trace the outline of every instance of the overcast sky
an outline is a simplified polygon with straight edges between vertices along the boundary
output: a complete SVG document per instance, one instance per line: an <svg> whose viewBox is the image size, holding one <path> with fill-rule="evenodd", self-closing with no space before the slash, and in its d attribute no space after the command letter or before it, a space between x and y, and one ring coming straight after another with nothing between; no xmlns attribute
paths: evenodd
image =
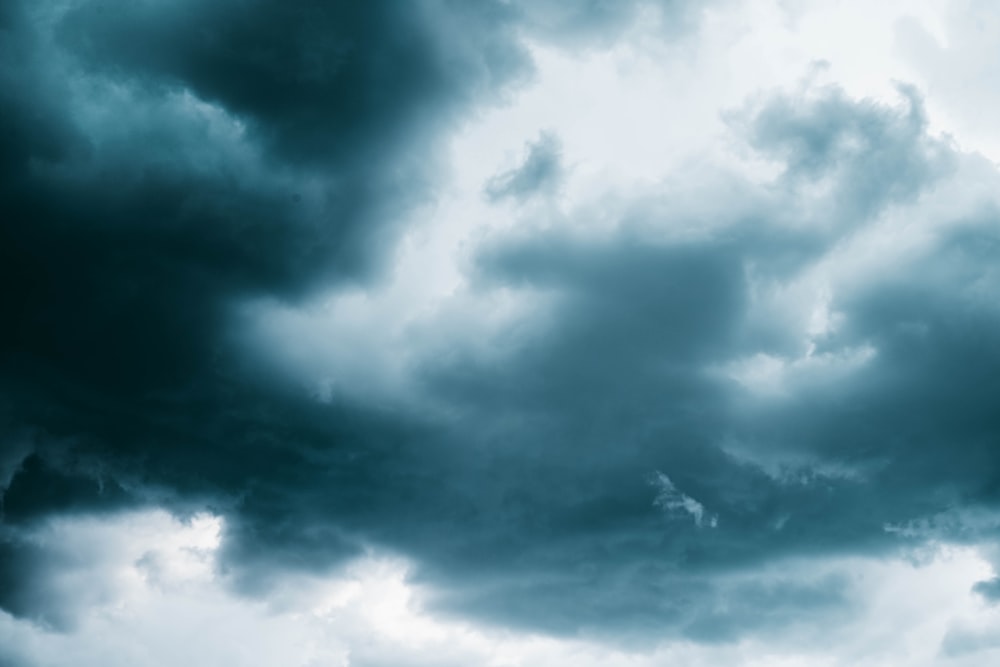
<svg viewBox="0 0 1000 667"><path fill-rule="evenodd" d="M1000 124L1000 7L989 0L299 0L2 0L0 14L0 664L4 667L398 667L523 666L980 667L1000 662Z"/></svg>

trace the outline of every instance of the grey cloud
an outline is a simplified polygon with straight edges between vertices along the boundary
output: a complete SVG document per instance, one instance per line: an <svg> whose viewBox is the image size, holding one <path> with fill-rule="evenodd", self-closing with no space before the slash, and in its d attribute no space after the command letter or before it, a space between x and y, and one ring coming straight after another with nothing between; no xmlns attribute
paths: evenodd
<svg viewBox="0 0 1000 667"><path fill-rule="evenodd" d="M551 133L542 133L540 137L526 146L526 153L521 164L514 169L496 175L487 182L484 191L490 200L497 201L509 198L526 199L538 194L549 192L558 187L562 178L563 166L561 162L561 149L559 139Z"/></svg>
<svg viewBox="0 0 1000 667"><path fill-rule="evenodd" d="M322 567L372 544L408 555L419 564L418 576L443 592L435 608L449 613L472 614L502 624L564 634L587 633L629 642L671 633L724 642L800 614L835 614L852 604L832 587L760 595L774 616L735 603L753 592L724 584L723 573L754 568L779 557L888 552L920 543L921 536L888 531L885 527L940 512L957 501L986 502L976 492L989 478L985 398L980 394L953 418L928 406L943 395L933 390L935 372L891 344L898 318L886 304L931 306L921 288L905 299L892 284L877 281L851 302L838 303L848 321L841 333L823 343L833 349L871 340L880 352L874 363L840 383L818 385L776 405L746 412L733 387L706 371L713 364L753 352L758 339L743 326L752 306L745 267L799 242L792 230L773 234L767 219L754 219L700 240L651 242L627 229L598 242L557 233L501 239L481 255L476 278L483 290L498 285L548 293L550 305L538 320L509 331L506 356L498 360L461 351L422 361L423 392L449 407L446 422L379 426L378 413L338 431L324 425L323 408L295 409L273 418L271 430L284 423L315 424L315 434L288 446L255 447L261 467L239 466L254 480L235 509L225 554L245 590L254 590L282 567ZM715 529L665 517L647 480L658 470L718 518ZM736 442L753 453L797 451L818 468L788 466L780 476L727 452ZM939 458L964 430L954 430L962 414L979 417L982 435L961 439L962 457ZM972 313L959 331L989 330L989 322ZM964 347L941 340L942 363ZM867 473L841 477L821 472L839 467ZM944 280L939 302L946 309L952 292ZM913 427L901 419L914 408L921 412ZM849 168L835 176L848 181L856 176ZM335 438L335 449L314 438ZM872 113L865 102L856 113Z"/></svg>
<svg viewBox="0 0 1000 667"><path fill-rule="evenodd" d="M291 5L258 1L247 3L143 3L110 11L101 3L87 3L69 13L60 26L61 39L101 71L190 88L195 94L247 119L262 142L280 155L297 159L355 162L389 158L393 147L421 132L422 123L441 123L447 116L444 104L504 82L526 63L524 54L503 30L509 18L502 4L489 2L463 3L421 2L400 7L390 3L311 3Z"/></svg>
<svg viewBox="0 0 1000 667"><path fill-rule="evenodd" d="M961 167L962 156L929 134L913 91L905 111L827 91L809 100L770 96L734 125L761 152L786 166L749 216L734 198L732 223L697 239L652 241L627 223L599 241L561 233L500 238L478 256L471 276L478 289L523 289L551 297L544 312L503 332L507 354L497 361L464 347L417 361L414 380L441 414L415 414L358 401L321 404L245 357L232 332L234 307L250 297L293 301L322 285L370 278L391 245L401 212L432 194L439 130L528 71L517 37L533 10L502 3L308 4L308 11L279 3L140 3L113 13L97 2L81 3L49 29L22 3L5 6L2 77L22 94L2 93L2 201L10 214L0 228L1 309L15 326L1 330L5 438L33 429L32 450L4 489L9 552L25 563L22 526L55 513L111 511L123 503L165 503L180 512L207 505L227 517L221 565L239 591L261 594L288 569L323 570L374 547L406 555L442 593L437 608L540 631L636 639L671 635L726 642L767 625L773 630L804 614L821 619L851 607L838 579L759 586L725 577L781 558L888 552L920 541L884 528L960 505L994 508L999 490L995 456L996 314L981 297L994 292L992 214L941 237L937 252L836 300L846 324L820 346L833 351L869 341L879 352L872 363L840 382L819 384L768 405L755 405L711 369L752 353L788 351L780 332L764 335L751 326L750 264L777 281L795 278L840 241L893 207L906 207ZM526 196L557 181L557 151L544 140L530 149L524 166L497 180L497 196ZM714 528L665 516L648 481L657 470L719 520ZM810 463L773 473L754 457L799 452ZM791 207L835 221L827 230L787 224ZM30 607L13 590L4 608L30 617L52 614L53 604ZM9 574L30 585L47 571L29 564ZM123 115L99 123L66 103ZM218 118L236 134L225 140L206 118ZM828 182L829 194L813 197L805 185ZM116 126L126 126L142 143L121 141ZM194 102L209 107L205 117L182 110ZM108 94L118 88L132 97L123 105ZM825 474L839 466L865 475Z"/></svg>
<svg viewBox="0 0 1000 667"><path fill-rule="evenodd" d="M995 653L1000 647L1000 641L997 640L994 632L987 632L972 630L960 627L956 627L949 630L942 642L940 653L943 657L953 659L981 653ZM988 657L984 656L980 659L989 661Z"/></svg>
<svg viewBox="0 0 1000 667"><path fill-rule="evenodd" d="M871 343L877 356L842 380L818 383L780 400L748 408L738 389L708 372L713 364L755 353L763 340L747 323L752 307L745 269L750 264L770 272L769 259L796 248L810 248L793 264L780 264L771 277L787 281L832 250L844 236L931 190L965 159L928 135L915 98L905 113L832 90L804 103L778 98L764 103L749 127L771 129L749 136L758 147L766 141L787 164L769 221L766 211L699 241L652 242L627 229L592 242L557 234L507 238L482 255L478 277L485 289L495 284L549 295L547 310L532 326L513 329L506 341L512 352L501 359L452 356L446 361L428 361L426 375L432 391L460 408L468 444L490 458L488 484L475 489L487 526L478 532L490 554L476 550L472 572L432 548L417 547L434 582L445 587L467 579L449 605L509 622L562 632L614 626L612 633L661 632L709 612L711 595L682 583L674 572L689 578L743 568L789 554L885 553L917 544L925 537L885 529L960 505L995 507L993 440L998 427L989 404L996 371L990 333L997 331L994 308L978 298L991 292L993 246L983 235L993 219L954 223L934 251L906 265L898 276L876 275L861 289L834 300L846 323L818 344L820 353ZM707 530L649 514L657 493L642 482L657 470L718 517L717 529ZM798 197L799 180L820 176L830 179L830 194L806 200L812 207L834 203L835 231L787 226L786 201ZM941 528L944 539L980 541L983 532L958 526ZM729 638L755 625L749 609L725 622ZM754 461L783 460L778 475ZM498 584L477 591L490 569ZM897 160L909 164L907 171L889 169Z"/></svg>
<svg viewBox="0 0 1000 667"><path fill-rule="evenodd" d="M167 502L180 511L206 501L260 521L231 522L243 545L285 543L295 552L281 517L298 512L281 489L303 483L302 472L321 464L340 483L337 506L368 496L365 466L388 459L380 431L400 447L411 420L394 415L375 418L366 406L323 410L246 359L232 337L233 309L247 298L297 299L321 286L367 279L378 270L404 211L433 192L438 137L447 126L531 69L500 3L310 4L298 8L275 2L145 3L118 7L94 1L61 8L22 2L4 3L0 103L3 223L0 227L0 308L8 325L0 333L0 407L7 447L29 456L5 486L5 522L33 522L55 512L111 510L117 503ZM325 550L341 555L350 549L323 542Z"/></svg>
<svg viewBox="0 0 1000 667"><path fill-rule="evenodd" d="M4 524L21 524L54 513L87 512L117 508L134 502L127 490L122 488L115 479L102 479L98 471L87 471L77 475L65 472L69 465L46 461L33 453L23 460L3 493L1 510Z"/></svg>
<svg viewBox="0 0 1000 667"><path fill-rule="evenodd" d="M0 559L3 563L0 573L0 604L4 611L19 617L30 619L46 628L65 630L72 628L74 620L71 613L66 612L66 601L51 590L49 576L60 564L53 563L51 554L38 546L5 536L0 541Z"/></svg>
<svg viewBox="0 0 1000 667"><path fill-rule="evenodd" d="M836 87L826 90L816 99L798 99L785 95L768 98L761 106L753 105L743 114L749 113L748 130L752 145L763 155L779 159L785 166L783 186L789 188L829 180L832 190L829 202L835 207L833 216L840 225L853 226L860 224L889 204L911 201L936 180L952 172L954 168L953 148L943 139L928 137L926 113L921 95L913 86L900 84L898 90L904 101L903 108L895 108L869 101L856 102Z"/></svg>
<svg viewBox="0 0 1000 667"><path fill-rule="evenodd" d="M996 504L997 487L992 444L998 425L989 397L994 392L998 358L989 341L999 324L995 310L976 296L992 272L985 271L992 250L976 234L947 235L935 252L895 275L881 276L873 285L837 304L847 324L825 344L833 348L867 342L878 352L848 383L806 391L771 413L760 413L744 432L766 448L805 451L827 460L866 470L884 492L883 507L899 502L918 513L935 505L977 503ZM972 255L980 255L970 276L967 267Z"/></svg>
<svg viewBox="0 0 1000 667"><path fill-rule="evenodd" d="M1000 577L993 578L979 582L974 585L973 590L984 598L993 602L1000 601Z"/></svg>
<svg viewBox="0 0 1000 667"><path fill-rule="evenodd" d="M514 2L522 22L535 34L549 42L576 49L610 46L641 18L654 18L665 34L676 37L690 31L698 22L701 13L709 3L690 3L674 0L623 0L618 2L606 0L582 0L575 2L560 2L556 0L536 0Z"/></svg>

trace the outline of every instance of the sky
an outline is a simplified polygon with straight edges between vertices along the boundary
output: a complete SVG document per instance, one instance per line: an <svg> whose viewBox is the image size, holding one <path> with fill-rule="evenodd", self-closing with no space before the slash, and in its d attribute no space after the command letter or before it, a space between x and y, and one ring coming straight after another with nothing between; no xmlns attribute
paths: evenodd
<svg viewBox="0 0 1000 667"><path fill-rule="evenodd" d="M1000 661L1000 132L991 112L1000 102L1000 8L987 0L343 0L3 0L0 11L0 666L499 667L535 666L982 667Z"/></svg>

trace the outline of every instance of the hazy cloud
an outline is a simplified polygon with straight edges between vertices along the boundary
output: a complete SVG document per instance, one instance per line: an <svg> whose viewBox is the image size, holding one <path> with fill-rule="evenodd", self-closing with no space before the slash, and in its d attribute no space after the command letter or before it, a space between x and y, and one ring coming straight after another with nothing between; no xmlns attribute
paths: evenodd
<svg viewBox="0 0 1000 667"><path fill-rule="evenodd" d="M563 167L560 158L560 148L558 138L548 133L543 133L536 141L529 144L522 163L515 169L498 174L488 181L484 189L489 200L496 201L508 198L524 199L539 193L549 191L558 186Z"/></svg>

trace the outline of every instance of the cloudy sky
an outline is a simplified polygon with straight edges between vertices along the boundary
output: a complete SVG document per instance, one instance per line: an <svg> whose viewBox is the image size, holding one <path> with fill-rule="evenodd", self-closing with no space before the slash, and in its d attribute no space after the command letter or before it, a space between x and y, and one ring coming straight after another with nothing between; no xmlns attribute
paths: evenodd
<svg viewBox="0 0 1000 667"><path fill-rule="evenodd" d="M0 658L2 667L261 667L658 666L979 667L1000 661L1000 124L1000 7L988 0L299 0L3 0L0 4Z"/></svg>

